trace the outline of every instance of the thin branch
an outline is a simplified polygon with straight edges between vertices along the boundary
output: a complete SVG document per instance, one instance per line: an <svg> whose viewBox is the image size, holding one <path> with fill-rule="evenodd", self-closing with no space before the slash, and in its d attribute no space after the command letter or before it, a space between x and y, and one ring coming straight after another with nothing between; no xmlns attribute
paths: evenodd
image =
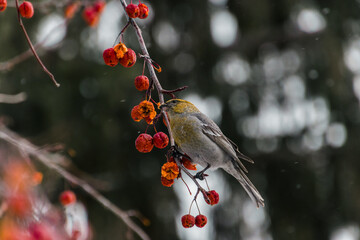
<svg viewBox="0 0 360 240"><path fill-rule="evenodd" d="M14 95L3 94L0 94L0 103L16 104L25 101L27 97L26 93L22 92Z"/></svg>
<svg viewBox="0 0 360 240"><path fill-rule="evenodd" d="M136 33L137 38L142 52L142 55L147 61L146 61L150 76L151 82L157 90L158 95L160 104L164 104L164 95L172 91L170 91L163 89L158 79L151 61L150 62L151 58L149 54L144 40L142 34L141 30L133 18L128 18L128 20L134 28ZM206 197L206 190L202 188L196 179L181 163L179 157L174 157L177 164L192 180L203 194ZM171 129L169 120L165 110L161 110L163 116L164 116L169 135L170 143L172 149L176 149L175 143ZM125 0L120 0L125 12L126 12L126 8L127 4L126 4ZM175 91L180 91L186 89L184 88L179 88L179 90L176 89Z"/></svg>
<svg viewBox="0 0 360 240"><path fill-rule="evenodd" d="M18 0L15 0L15 1L17 12L18 21L20 26L23 31L29 46L33 54L37 60L38 62L42 67L44 72L47 73L52 80L56 87L60 87L60 84L56 81L54 76L45 66L42 62L37 53L28 35L24 25L21 18L19 10L19 4Z"/></svg>
<svg viewBox="0 0 360 240"><path fill-rule="evenodd" d="M112 212L118 217L133 231L143 240L150 240L149 236L137 225L132 221L127 213L119 208L107 199L97 191L85 181L73 175L58 165L54 163L53 158L62 158L61 154L53 154L43 150L17 135L9 130L5 126L0 126L0 138L10 143L15 146L21 151L33 157L40 162L50 169L54 170L68 181L80 187L102 205L107 209Z"/></svg>
<svg viewBox="0 0 360 240"><path fill-rule="evenodd" d="M7 71L11 70L14 66L24 61L30 57L33 56L33 53L31 49L29 47L29 49L18 55L4 62L0 62L0 71ZM68 19L66 19L60 24L56 26L45 36L43 40L39 42L34 45L34 49L37 50L43 46L43 45L53 33L55 31L62 27L66 27L67 26L69 22Z"/></svg>

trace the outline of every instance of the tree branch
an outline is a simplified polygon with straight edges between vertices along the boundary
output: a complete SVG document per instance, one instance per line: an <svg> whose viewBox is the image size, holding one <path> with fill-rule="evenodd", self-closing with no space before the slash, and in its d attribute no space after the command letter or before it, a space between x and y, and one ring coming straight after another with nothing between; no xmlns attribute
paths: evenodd
<svg viewBox="0 0 360 240"><path fill-rule="evenodd" d="M56 87L60 87L60 84L56 81L54 76L45 66L39 57L28 35L24 25L21 18L19 10L19 4L18 0L15 0L15 1L17 12L18 21L20 26L23 31L29 46L33 54L37 60L38 62L42 67L44 72L47 73L52 80Z"/></svg>
<svg viewBox="0 0 360 240"><path fill-rule="evenodd" d="M133 231L143 240L150 240L149 236L137 225L131 220L127 212L123 211L111 202L97 191L85 181L73 175L58 165L56 163L53 159L63 158L63 156L59 154L53 154L46 151L42 150L25 139L12 132L4 126L0 126L0 138L18 148L20 151L32 156L47 167L53 170L63 177L68 181L80 187L102 205L107 209L113 213L118 217Z"/></svg>

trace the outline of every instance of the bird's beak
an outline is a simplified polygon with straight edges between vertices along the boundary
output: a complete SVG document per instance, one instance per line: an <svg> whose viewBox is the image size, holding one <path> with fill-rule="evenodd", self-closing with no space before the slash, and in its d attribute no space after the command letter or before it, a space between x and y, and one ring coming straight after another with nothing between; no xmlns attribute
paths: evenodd
<svg viewBox="0 0 360 240"><path fill-rule="evenodd" d="M166 110L168 107L168 106L165 102L164 104L162 104L158 107L162 110Z"/></svg>

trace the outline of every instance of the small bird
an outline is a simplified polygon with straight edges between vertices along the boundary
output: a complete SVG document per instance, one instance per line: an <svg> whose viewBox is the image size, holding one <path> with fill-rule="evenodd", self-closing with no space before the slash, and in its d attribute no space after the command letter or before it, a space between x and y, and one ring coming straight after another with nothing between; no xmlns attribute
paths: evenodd
<svg viewBox="0 0 360 240"><path fill-rule="evenodd" d="M247 170L240 159L253 163L253 160L241 153L236 144L226 137L217 125L211 119L201 112L191 103L185 100L179 99L171 99L159 107L166 112L170 121L170 127L176 144L180 151L188 155L194 163L199 164L206 169L214 169L221 168L231 175L236 178L257 206L264 206L264 200L259 192L246 175Z"/></svg>

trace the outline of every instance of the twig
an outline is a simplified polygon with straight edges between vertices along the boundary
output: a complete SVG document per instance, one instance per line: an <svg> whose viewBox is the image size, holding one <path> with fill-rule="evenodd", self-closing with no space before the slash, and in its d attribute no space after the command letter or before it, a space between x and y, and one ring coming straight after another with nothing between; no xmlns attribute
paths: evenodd
<svg viewBox="0 0 360 240"><path fill-rule="evenodd" d="M85 181L73 175L55 163L51 158L62 158L61 154L53 154L46 151L42 150L36 146L12 132L5 127L0 125L0 138L16 146L19 150L33 157L39 161L47 167L53 170L70 182L80 187L102 205L107 209L112 212L118 217L133 231L143 240L150 240L149 236L137 225L132 221L127 213L119 208L107 199L92 187Z"/></svg>
<svg viewBox="0 0 360 240"><path fill-rule="evenodd" d="M10 70L16 65L27 59L33 55L33 53L31 49L28 49L22 53L4 62L0 62L0 71L6 71ZM39 42L34 45L35 50L41 47L53 33L54 31L59 29L60 27L67 26L68 22L69 22L68 19L66 19L60 24L56 26L45 36L43 40Z"/></svg>
<svg viewBox="0 0 360 240"><path fill-rule="evenodd" d="M24 25L21 18L19 10L19 4L18 0L15 0L15 1L17 12L18 21L20 26L23 31L29 46L33 54L37 60L38 62L42 67L44 72L47 73L52 80L56 87L60 87L60 84L56 81L54 76L45 66L42 62L37 53L28 35Z"/></svg>
<svg viewBox="0 0 360 240"><path fill-rule="evenodd" d="M13 104L20 103L26 100L27 96L26 93L22 92L14 95L3 94L0 94L0 103L4 103Z"/></svg>

